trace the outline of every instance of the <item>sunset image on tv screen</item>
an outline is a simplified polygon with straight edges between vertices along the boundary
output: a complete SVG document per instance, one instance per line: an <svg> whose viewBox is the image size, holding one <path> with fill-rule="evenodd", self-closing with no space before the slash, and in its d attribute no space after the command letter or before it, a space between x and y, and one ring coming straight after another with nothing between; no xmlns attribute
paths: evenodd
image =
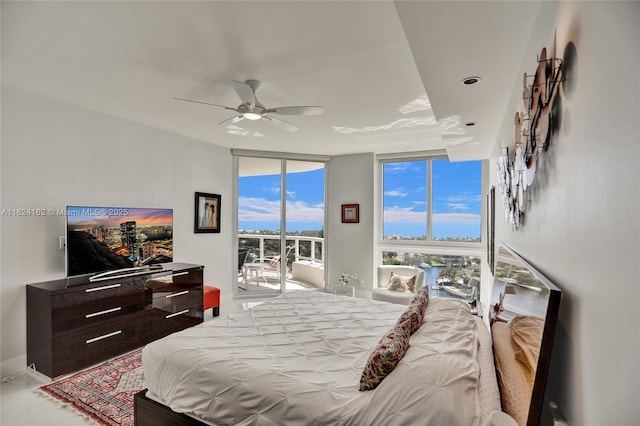
<svg viewBox="0 0 640 426"><path fill-rule="evenodd" d="M173 244L172 239L173 209L133 208L70 206L66 210L67 224L67 272L69 276L170 262L173 260Z"/></svg>

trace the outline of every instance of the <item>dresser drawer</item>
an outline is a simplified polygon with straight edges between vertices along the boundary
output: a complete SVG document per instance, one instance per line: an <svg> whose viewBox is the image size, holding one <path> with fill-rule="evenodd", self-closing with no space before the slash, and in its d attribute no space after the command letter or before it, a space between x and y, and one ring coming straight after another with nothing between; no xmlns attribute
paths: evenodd
<svg viewBox="0 0 640 426"><path fill-rule="evenodd" d="M202 323L203 317L202 305L188 309L178 310L172 314L165 311L154 309L147 310L145 325L145 337L146 343L153 341L173 333L198 324Z"/></svg>
<svg viewBox="0 0 640 426"><path fill-rule="evenodd" d="M144 328L143 323L135 326L122 329L116 329L101 335L97 335L90 339L82 340L53 350L53 362L52 377L78 370L84 367L100 362L117 355L127 352L143 345L144 343Z"/></svg>
<svg viewBox="0 0 640 426"><path fill-rule="evenodd" d="M144 310L144 292L138 292L97 300L79 305L55 309L52 312L52 330L54 334L77 328L80 328L102 323L111 319L132 314L136 312Z"/></svg>
<svg viewBox="0 0 640 426"><path fill-rule="evenodd" d="M146 277L135 277L118 280L119 279L98 282L72 289L64 293L55 295L51 297L51 309L56 309L68 307L74 307L87 304L100 303L106 299L110 299L130 296L137 293L143 293L145 289Z"/></svg>
<svg viewBox="0 0 640 426"><path fill-rule="evenodd" d="M202 269L195 269L179 271L174 271L160 275L154 275L146 284L148 290L152 291L153 297L162 296L166 293L175 293L190 288L202 287L203 279Z"/></svg>
<svg viewBox="0 0 640 426"><path fill-rule="evenodd" d="M161 311L165 313L174 313L182 310L200 306L201 307L203 303L203 295L201 287L194 289L186 289L170 292L154 293L153 299L147 300L146 308L148 311L150 307L154 311Z"/></svg>
<svg viewBox="0 0 640 426"><path fill-rule="evenodd" d="M143 324L145 319L144 314L144 310L140 310L128 315L120 315L93 325L80 328L72 329L53 334L52 341L52 348L54 352L63 349L64 347L76 345L77 343L82 342L87 344L99 341L107 335L116 335L123 330Z"/></svg>

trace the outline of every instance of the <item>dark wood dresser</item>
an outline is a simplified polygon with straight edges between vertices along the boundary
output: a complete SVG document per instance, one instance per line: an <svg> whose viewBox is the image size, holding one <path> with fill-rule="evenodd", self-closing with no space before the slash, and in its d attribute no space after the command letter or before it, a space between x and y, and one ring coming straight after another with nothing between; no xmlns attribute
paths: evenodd
<svg viewBox="0 0 640 426"><path fill-rule="evenodd" d="M129 271L116 275L106 276L90 283L89 275L62 279L27 285L27 364L35 364L36 370L52 378L84 368L139 347L174 332L201 323L203 319L203 266L182 263L167 263L156 269Z"/></svg>

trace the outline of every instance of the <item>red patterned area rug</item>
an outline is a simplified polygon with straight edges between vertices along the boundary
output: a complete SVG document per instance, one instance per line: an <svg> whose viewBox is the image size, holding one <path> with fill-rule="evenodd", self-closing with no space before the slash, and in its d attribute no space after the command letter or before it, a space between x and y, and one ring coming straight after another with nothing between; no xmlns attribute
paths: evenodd
<svg viewBox="0 0 640 426"><path fill-rule="evenodd" d="M143 389L144 385L142 372L141 349L140 349L74 375L41 387L40 390L62 402L71 406L83 414L95 420L100 424L112 426L128 426L134 424L134 394Z"/></svg>

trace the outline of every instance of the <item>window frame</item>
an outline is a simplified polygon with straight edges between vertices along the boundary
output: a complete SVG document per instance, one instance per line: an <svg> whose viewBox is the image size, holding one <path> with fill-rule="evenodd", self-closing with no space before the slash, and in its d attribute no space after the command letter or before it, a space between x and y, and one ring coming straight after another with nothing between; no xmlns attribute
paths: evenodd
<svg viewBox="0 0 640 426"><path fill-rule="evenodd" d="M324 173L324 198L325 202L324 213L324 240L322 244L322 253L326 260L327 246L327 237L328 210L326 205L328 197L328 175L327 170L331 157L321 155L263 151L236 149L231 149L233 178L232 187L233 194L232 205L233 252L237 253L239 246L238 230L239 188L240 157L249 157L276 160L280 161L280 186L285 189L280 194L281 207L280 212L280 222L281 232L280 237L281 257L286 255L286 228L287 202L286 198L287 178L287 163L291 161L314 162L323 163ZM237 256L232 256L231 269L231 275L234 279L232 283L233 299L249 299L259 297L274 297L286 292L285 270L282 271L280 288L277 292L265 291L254 291L243 293L238 292L237 277L236 273L238 267ZM328 268L324 268L324 283L327 284Z"/></svg>
<svg viewBox="0 0 640 426"><path fill-rule="evenodd" d="M488 184L487 167L487 160L476 160L481 162L481 178L480 241L474 242L441 241L432 239L432 227L433 207L432 196L433 192L432 165L432 160L449 159L445 152L436 152L431 154L411 155L378 155L378 164L379 183L377 188L379 212L377 225L378 233L378 251L381 259L382 252L396 249L403 247L418 252L428 252L434 254L469 255L479 255L486 256L486 197L482 196ZM384 165L388 163L410 162L413 161L426 161L427 184L426 240L394 240L384 239ZM453 252L448 249L453 249Z"/></svg>

